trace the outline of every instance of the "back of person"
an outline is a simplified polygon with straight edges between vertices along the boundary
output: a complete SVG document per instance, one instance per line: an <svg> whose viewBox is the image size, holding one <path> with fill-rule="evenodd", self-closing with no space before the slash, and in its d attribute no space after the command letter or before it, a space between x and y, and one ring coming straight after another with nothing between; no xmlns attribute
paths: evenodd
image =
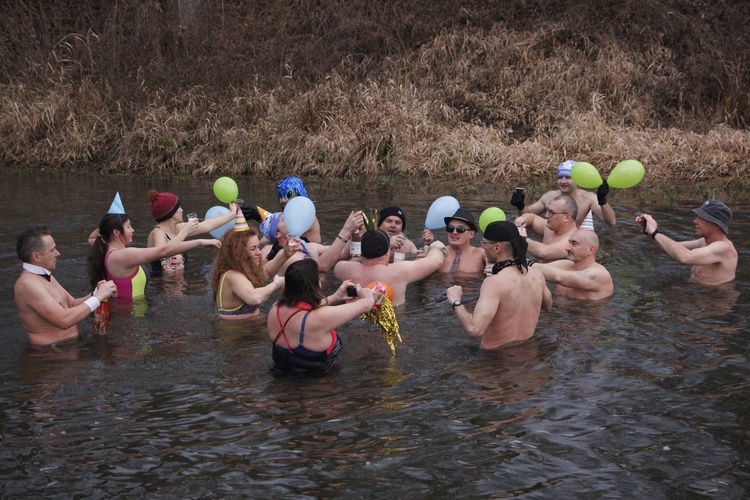
<svg viewBox="0 0 750 500"><path fill-rule="evenodd" d="M482 338L482 347L486 349L494 349L500 346L511 342L525 340L532 337L536 328L542 306L544 291L546 287L545 277L531 266L523 275L516 266L510 266L499 273L485 279L480 294L484 293L485 286L499 294L499 305L496 313Z"/></svg>

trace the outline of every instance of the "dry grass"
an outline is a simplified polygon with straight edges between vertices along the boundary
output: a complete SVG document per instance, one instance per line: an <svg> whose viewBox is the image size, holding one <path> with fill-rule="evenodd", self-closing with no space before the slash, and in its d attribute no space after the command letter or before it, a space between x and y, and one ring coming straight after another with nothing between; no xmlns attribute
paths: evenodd
<svg viewBox="0 0 750 500"><path fill-rule="evenodd" d="M729 53L718 37L692 41L703 28L687 13L673 9L669 24L642 23L666 13L667 3L632 0L611 14L560 2L556 11L542 2L510 2L503 11L480 1L457 10L447 3L420 8L423 17L405 13L416 5L406 0L378 10L368 3L330 1L317 10L309 5L271 4L253 9L207 2L203 30L164 31L153 6L124 1L116 15L137 24L132 31L144 39L141 57L112 66L112 57L130 54L135 42L119 25L103 25L104 34L65 35L45 52L40 45L26 51L26 60L9 65L0 84L0 163L97 170L110 173L242 174L275 177L293 172L306 176L335 177L390 175L448 178L456 176L503 182L547 180L550 166L570 158L589 161L605 172L624 158L637 158L647 166L650 178L718 181L747 178L750 141L746 52ZM274 39L267 24L258 24L269 41L262 44L257 34L234 38L243 23L257 23L270 17L286 20ZM18 14L19 25L38 30L45 13L28 10ZM597 16L619 15L619 23L602 25ZM259 44L248 52L248 38Z"/></svg>

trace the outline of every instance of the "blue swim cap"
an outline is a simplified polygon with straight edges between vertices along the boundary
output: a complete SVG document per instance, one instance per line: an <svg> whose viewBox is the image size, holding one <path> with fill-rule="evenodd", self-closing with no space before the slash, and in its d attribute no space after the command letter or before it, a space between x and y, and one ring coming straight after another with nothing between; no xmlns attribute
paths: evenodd
<svg viewBox="0 0 750 500"><path fill-rule="evenodd" d="M307 193L302 180L293 176L288 176L281 180L278 185L278 196L280 200L287 201L296 196L301 196L308 197Z"/></svg>

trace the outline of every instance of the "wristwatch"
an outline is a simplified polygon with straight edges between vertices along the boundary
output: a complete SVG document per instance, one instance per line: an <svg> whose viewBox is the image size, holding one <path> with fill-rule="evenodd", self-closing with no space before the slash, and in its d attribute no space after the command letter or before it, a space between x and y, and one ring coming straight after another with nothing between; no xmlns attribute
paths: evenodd
<svg viewBox="0 0 750 500"><path fill-rule="evenodd" d="M461 305L463 305L462 304L461 300L457 300L452 303L452 309L455 310L455 308Z"/></svg>

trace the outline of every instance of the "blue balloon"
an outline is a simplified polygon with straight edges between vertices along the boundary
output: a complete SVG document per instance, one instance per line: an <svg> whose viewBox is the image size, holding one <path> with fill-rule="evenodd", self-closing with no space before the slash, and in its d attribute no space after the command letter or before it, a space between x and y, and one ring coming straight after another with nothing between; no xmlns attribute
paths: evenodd
<svg viewBox="0 0 750 500"><path fill-rule="evenodd" d="M284 222L290 234L294 236L301 236L312 227L316 216L316 212L314 204L309 198L302 196L296 196L290 200L286 205L283 212L284 218Z"/></svg>
<svg viewBox="0 0 750 500"><path fill-rule="evenodd" d="M444 218L453 216L460 206L458 201L454 198L450 196L443 196L434 201L429 208L425 223L425 228L432 230L446 227L445 226Z"/></svg>
<svg viewBox="0 0 750 500"><path fill-rule="evenodd" d="M226 232L234 228L235 220L231 220L219 227L209 232L213 237L217 239L221 239ZM220 217L228 213L229 213L229 208L222 206L214 206L209 209L206 213L205 218L207 220L213 218Z"/></svg>

